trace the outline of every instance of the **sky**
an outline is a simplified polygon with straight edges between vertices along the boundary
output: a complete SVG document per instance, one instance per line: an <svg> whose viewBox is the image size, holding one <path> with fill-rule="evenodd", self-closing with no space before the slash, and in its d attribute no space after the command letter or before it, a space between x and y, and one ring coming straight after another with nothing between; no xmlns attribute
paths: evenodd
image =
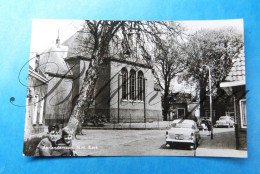
<svg viewBox="0 0 260 174"><path fill-rule="evenodd" d="M59 36L61 43L65 41L77 31L81 28L84 22L83 20L66 20L44 19L33 19L32 24L31 42L31 46L30 53L35 52L40 53L42 52L49 47L54 44L58 36L58 30L59 32ZM234 20L221 20L187 21L180 21L187 30L187 34L192 33L201 29L218 29L224 27L232 26L238 29L238 31L243 32L243 20L241 19L238 19Z"/></svg>
<svg viewBox="0 0 260 174"><path fill-rule="evenodd" d="M243 20L241 19L235 19L231 20L206 20L188 21L180 21L187 30L187 33L193 33L201 29L219 29L225 27L232 27L236 28L239 32L243 33L244 30L243 25Z"/></svg>
<svg viewBox="0 0 260 174"><path fill-rule="evenodd" d="M83 20L65 20L45 19L33 19L32 22L31 43L30 53L34 53L35 52L40 53L44 51L44 50L48 48L55 43L58 36L58 30L59 32L59 36L61 44L65 41L77 31L81 28L84 22Z"/></svg>

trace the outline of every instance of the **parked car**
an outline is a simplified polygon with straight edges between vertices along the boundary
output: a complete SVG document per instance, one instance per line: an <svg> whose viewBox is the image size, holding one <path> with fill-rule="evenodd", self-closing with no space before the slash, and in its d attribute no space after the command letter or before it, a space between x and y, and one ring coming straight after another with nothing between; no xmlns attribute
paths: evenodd
<svg viewBox="0 0 260 174"><path fill-rule="evenodd" d="M171 125L171 128L167 131L166 132L166 146L172 146L175 144L187 144L189 145L191 149L196 149L199 143L200 137L199 130L195 121L186 119L175 119Z"/></svg>
<svg viewBox="0 0 260 174"><path fill-rule="evenodd" d="M225 126L230 127L234 127L235 122L234 124L234 118L233 118L229 116L222 116L219 118L220 119L216 121L215 127L227 127Z"/></svg>

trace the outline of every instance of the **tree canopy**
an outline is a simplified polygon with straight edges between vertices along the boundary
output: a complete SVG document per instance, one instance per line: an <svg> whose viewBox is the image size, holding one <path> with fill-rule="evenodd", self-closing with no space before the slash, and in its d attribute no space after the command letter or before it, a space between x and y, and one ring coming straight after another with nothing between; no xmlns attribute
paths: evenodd
<svg viewBox="0 0 260 174"><path fill-rule="evenodd" d="M197 83L197 89L199 92L199 98L202 103L206 96L206 88L208 85L208 69L203 68L206 64L210 69L211 73L212 91L214 91L213 95L217 94L217 90L220 90L219 86L220 82L224 81L231 69L233 64L233 60L239 56L244 48L243 39L243 35L241 34L233 28L225 28L217 30L200 30L193 34L188 36L186 42L184 43L182 48L184 53L187 65L186 69L183 73L181 79L186 81L190 83ZM201 104L201 114L203 114L204 110L203 106Z"/></svg>
<svg viewBox="0 0 260 174"><path fill-rule="evenodd" d="M98 21L93 20L89 20L85 22L85 26L83 29L87 36L83 41L81 51L84 51L92 60L86 73L82 87L80 91L78 99L75 105L68 123L68 126L74 133L76 129L79 122L84 115L84 112L88 109L90 105L93 101L94 90L99 66L106 59L112 56L119 56L119 58L125 59L130 56L133 59L139 60L141 59L148 64L152 63L153 54L152 56L151 51L154 45L154 42L164 35L166 33L172 35L179 35L178 24L174 22L156 21L106 21L102 20Z"/></svg>
<svg viewBox="0 0 260 174"><path fill-rule="evenodd" d="M186 57L187 63L187 71L185 71L185 77L191 79L191 80L199 83L200 81L205 82L205 78L206 71L201 71L202 66L205 65L209 66L211 70L212 81L213 85L211 86L216 86L219 82L223 81L229 72L232 66L232 60L238 56L241 52L243 48L243 36L236 31L232 28L225 28L227 29L211 30L201 30L192 35L188 36L187 41L184 45L183 48Z"/></svg>

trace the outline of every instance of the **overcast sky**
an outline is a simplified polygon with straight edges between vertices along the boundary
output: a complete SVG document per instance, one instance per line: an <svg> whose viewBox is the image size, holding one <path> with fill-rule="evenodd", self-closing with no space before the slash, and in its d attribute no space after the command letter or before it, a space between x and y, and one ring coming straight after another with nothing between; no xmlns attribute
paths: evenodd
<svg viewBox="0 0 260 174"><path fill-rule="evenodd" d="M59 32L59 36L61 43L65 41L77 31L81 28L84 21L82 20L64 20L44 19L33 19L32 24L31 43L31 47L30 52L35 52L40 53L44 51L44 50L48 48L55 43L58 36L58 30Z"/></svg>
<svg viewBox="0 0 260 174"><path fill-rule="evenodd" d="M83 20L64 20L44 19L33 19L32 23L31 44L31 52L35 52L40 53L49 47L54 44L58 36L58 29L59 31L59 36L61 43L68 39L71 36L77 31L81 28L84 22ZM224 20L190 21L182 21L183 26L187 29L187 33L192 33L201 29L217 29L225 27L233 26L233 27L237 28L237 30L243 33L243 20L241 19L238 19L234 20Z"/></svg>
<svg viewBox="0 0 260 174"><path fill-rule="evenodd" d="M243 28L243 20L241 19L236 19L234 20L213 20L189 21L180 21L187 30L188 33L192 33L197 31L201 29L218 29L226 27L232 27L236 28L239 32L243 33L244 29Z"/></svg>

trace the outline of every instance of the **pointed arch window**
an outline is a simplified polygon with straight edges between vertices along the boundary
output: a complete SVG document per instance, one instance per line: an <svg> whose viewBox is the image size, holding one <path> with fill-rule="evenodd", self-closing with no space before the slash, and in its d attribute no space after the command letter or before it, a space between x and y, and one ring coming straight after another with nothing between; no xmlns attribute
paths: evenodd
<svg viewBox="0 0 260 174"><path fill-rule="evenodd" d="M124 68L121 70L122 78L122 99L126 99L127 101L128 97L128 79L127 81L128 77L128 73L126 68Z"/></svg>
<svg viewBox="0 0 260 174"><path fill-rule="evenodd" d="M144 99L144 76L142 71L139 71L138 73L137 88L138 90L137 99L143 101Z"/></svg>
<svg viewBox="0 0 260 174"><path fill-rule="evenodd" d="M133 70L131 70L130 73L130 91L129 92L130 96L130 100L135 100L136 98L136 72Z"/></svg>

